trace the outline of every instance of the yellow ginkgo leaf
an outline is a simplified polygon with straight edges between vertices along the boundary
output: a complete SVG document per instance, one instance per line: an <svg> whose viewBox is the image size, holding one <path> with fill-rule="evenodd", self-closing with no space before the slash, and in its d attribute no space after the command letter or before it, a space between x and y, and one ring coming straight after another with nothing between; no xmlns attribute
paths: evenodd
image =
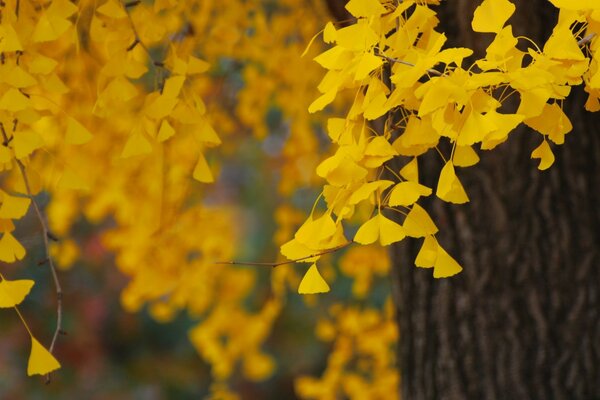
<svg viewBox="0 0 600 400"><path fill-rule="evenodd" d="M125 145L121 154L121 158L127 158L145 154L148 154L152 152L152 146L146 138L143 133L139 132L134 132L128 139Z"/></svg>
<svg viewBox="0 0 600 400"><path fill-rule="evenodd" d="M116 0L108 0L102 5L97 8L96 11L97 12L111 18L118 19L128 17L122 5Z"/></svg>
<svg viewBox="0 0 600 400"><path fill-rule="evenodd" d="M3 79L7 84L16 88L25 88L37 84L37 80L33 76L27 72L22 68L17 65L9 71Z"/></svg>
<svg viewBox="0 0 600 400"><path fill-rule="evenodd" d="M90 190L90 187L86 181L76 172L70 168L66 167L57 184L58 187L61 188L75 190L86 191Z"/></svg>
<svg viewBox="0 0 600 400"><path fill-rule="evenodd" d="M188 60L186 73L191 75L196 74L198 74L206 72L210 68L210 64L207 62L193 56L189 56Z"/></svg>
<svg viewBox="0 0 600 400"><path fill-rule="evenodd" d="M439 178L436 194L439 198L447 202L458 204L462 204L469 201L468 197L461 183L456 175L452 161L448 161L442 169Z"/></svg>
<svg viewBox="0 0 600 400"><path fill-rule="evenodd" d="M14 135L13 146L15 153L15 157L18 159L22 159L30 155L34 151L39 148L43 147L45 143L40 135L36 132L29 129L24 131L17 131Z"/></svg>
<svg viewBox="0 0 600 400"><path fill-rule="evenodd" d="M507 0L484 0L475 10L472 22L472 29L476 32L486 32L497 33L501 31L505 23L515 11L515 5Z"/></svg>
<svg viewBox="0 0 600 400"><path fill-rule="evenodd" d="M298 260L298 262L314 262L318 260L321 256L308 257L312 255L317 251L311 249L305 245L301 243L295 238L287 242L280 247L281 254L290 260Z"/></svg>
<svg viewBox="0 0 600 400"><path fill-rule="evenodd" d="M406 181L397 184L390 192L389 205L392 206L409 206L413 204L422 196L429 196L433 191L429 188L414 181Z"/></svg>
<svg viewBox="0 0 600 400"><path fill-rule="evenodd" d="M22 93L18 90L14 88L10 88L5 91L3 95L0 99L0 109L15 112L23 110L31 106L30 100Z"/></svg>
<svg viewBox="0 0 600 400"><path fill-rule="evenodd" d="M345 7L353 16L358 17L364 17L379 16L385 12L385 9L381 3L377 0L350 0Z"/></svg>
<svg viewBox="0 0 600 400"><path fill-rule="evenodd" d="M384 190L389 187L393 185L394 181L384 180L377 180L379 181L369 182L362 185L352 193L348 200L348 204L353 205L365 200L369 198L371 194L378 190Z"/></svg>
<svg viewBox="0 0 600 400"><path fill-rule="evenodd" d="M332 22L328 22L325 27L323 33L323 41L326 43L331 43L335 42L336 38L336 31L335 27Z"/></svg>
<svg viewBox="0 0 600 400"><path fill-rule="evenodd" d="M478 155L475 151L471 146L456 146L452 160L454 165L460 167L468 167L474 165L478 163L480 159Z"/></svg>
<svg viewBox="0 0 600 400"><path fill-rule="evenodd" d="M32 336L31 335L32 345L27 370L28 376L37 375L45 375L61 367L60 363L56 359L53 355Z"/></svg>
<svg viewBox="0 0 600 400"><path fill-rule="evenodd" d="M298 291L299 294L308 294L325 293L330 291L330 287L320 274L316 266L316 264L312 264L302 279L299 286Z"/></svg>
<svg viewBox="0 0 600 400"><path fill-rule="evenodd" d="M337 87L325 93L315 100L310 104L308 109L309 113L314 113L321 110L329 104L335 99L337 92Z"/></svg>
<svg viewBox="0 0 600 400"><path fill-rule="evenodd" d="M0 51L5 52L22 51L23 49L18 36L16 32L10 23L5 25L0 26L0 36L2 39L0 42Z"/></svg>
<svg viewBox="0 0 600 400"><path fill-rule="evenodd" d="M2 199L2 204L0 207L0 218L19 219L25 215L29 207L31 201L28 197L23 197L11 196L5 193L4 192Z"/></svg>
<svg viewBox="0 0 600 400"><path fill-rule="evenodd" d="M185 76L175 76L168 78L165 82L162 93L162 96L173 99L178 97L186 78Z"/></svg>
<svg viewBox="0 0 600 400"><path fill-rule="evenodd" d="M407 236L418 238L437 233L439 230L425 209L415 203L407 215L403 224L404 229Z"/></svg>
<svg viewBox="0 0 600 400"><path fill-rule="evenodd" d="M436 239L431 235L426 236L419 252L415 260L415 266L423 268L429 268L434 267L437 257L438 249L438 245Z"/></svg>
<svg viewBox="0 0 600 400"><path fill-rule="evenodd" d="M354 78L357 81L361 81L367 77L373 71L379 67L383 64L383 59L380 57L378 57L371 53L364 53L359 62L357 68Z"/></svg>
<svg viewBox="0 0 600 400"><path fill-rule="evenodd" d="M5 232L0 240L0 261L10 263L23 259L26 253L25 249L14 237L10 232Z"/></svg>
<svg viewBox="0 0 600 400"><path fill-rule="evenodd" d="M565 135L572 130L573 127L569 119L560 106L556 103L545 104L541 114L535 117L524 120L524 123L532 128L545 135L556 144L563 144Z"/></svg>
<svg viewBox="0 0 600 400"><path fill-rule="evenodd" d="M214 178L206 160L203 154L200 154L196 165L193 172L193 178L200 182L206 183L210 183L214 182Z"/></svg>
<svg viewBox="0 0 600 400"><path fill-rule="evenodd" d="M197 125L197 129L193 130L198 140L203 144L209 147L217 146L221 144L221 141L211 124L210 124L206 118L202 118L200 122Z"/></svg>
<svg viewBox="0 0 600 400"><path fill-rule="evenodd" d="M531 154L531 158L540 159L540 162L538 166L538 170L545 170L549 168L555 161L555 157L547 141L545 139Z"/></svg>
<svg viewBox="0 0 600 400"><path fill-rule="evenodd" d="M320 242L328 239L334 235L336 231L336 225L329 213L326 213L319 217L313 220L312 216L308 218L295 234L295 238L301 243L312 248L317 248Z"/></svg>
<svg viewBox="0 0 600 400"><path fill-rule="evenodd" d="M34 280L16 280L12 281L6 280L2 280L0 283L0 308L8 308L13 307L21 303L24 299L29 293L34 284Z"/></svg>
<svg viewBox="0 0 600 400"><path fill-rule="evenodd" d="M417 182L419 181L418 166L418 164L417 157L414 157L411 161L404 166L399 172L401 176L405 179L410 181Z"/></svg>
<svg viewBox="0 0 600 400"><path fill-rule="evenodd" d="M438 243L438 248L436 260L435 260L433 276L435 278L443 278L452 276L457 274L462 271L462 268L454 258L452 258Z"/></svg>
<svg viewBox="0 0 600 400"><path fill-rule="evenodd" d="M15 227L13 221L10 219L1 219L0 217L0 232L4 233L5 232L10 232L14 231Z"/></svg>
<svg viewBox="0 0 600 400"><path fill-rule="evenodd" d="M164 119L161 123L158 133L157 138L158 142L162 142L168 139L175 134L175 130L168 121L169 120Z"/></svg>
<svg viewBox="0 0 600 400"><path fill-rule="evenodd" d="M65 138L66 143L78 145L86 143L92 139L92 135L83 125L73 118L69 118L68 121L67 130Z"/></svg>
<svg viewBox="0 0 600 400"><path fill-rule="evenodd" d="M406 235L402 226L379 213L378 214L363 224L359 229L354 237L354 241L364 245L374 243L379 239L380 245L385 246L403 240Z"/></svg>

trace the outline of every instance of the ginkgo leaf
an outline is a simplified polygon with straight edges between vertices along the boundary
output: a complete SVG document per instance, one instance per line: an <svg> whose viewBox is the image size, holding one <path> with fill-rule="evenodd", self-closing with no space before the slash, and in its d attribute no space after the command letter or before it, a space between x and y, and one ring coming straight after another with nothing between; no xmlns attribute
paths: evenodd
<svg viewBox="0 0 600 400"><path fill-rule="evenodd" d="M5 232L0 240L0 261L8 263L12 263L17 260L21 260L25 256L26 252L24 247L18 242L10 232Z"/></svg>
<svg viewBox="0 0 600 400"><path fill-rule="evenodd" d="M417 182L419 181L418 166L418 164L417 157L414 157L411 161L404 166L399 172L401 176L405 179L410 181Z"/></svg>
<svg viewBox="0 0 600 400"><path fill-rule="evenodd" d="M209 70L210 66L211 65L207 62L193 56L189 56L187 66L186 73L191 75L203 73Z"/></svg>
<svg viewBox="0 0 600 400"><path fill-rule="evenodd" d="M29 293L34 284L34 280L16 280L12 281L6 280L2 280L0 283L0 308L8 308L13 307L21 303L24 299Z"/></svg>
<svg viewBox="0 0 600 400"><path fill-rule="evenodd" d="M197 125L197 129L194 131L199 141L205 145L209 147L217 146L221 144L221 141L219 137L212 126L206 118L202 118L201 122Z"/></svg>
<svg viewBox="0 0 600 400"><path fill-rule="evenodd" d="M59 63L57 61L51 58L44 56L40 54L36 54L30 63L28 67L31 74L37 74L46 75L53 71Z"/></svg>
<svg viewBox="0 0 600 400"><path fill-rule="evenodd" d="M387 218L380 213L379 213L367 221L361 226L354 237L354 241L364 245L373 243L378 240L383 247L402 240L406 237L403 226Z"/></svg>
<svg viewBox="0 0 600 400"><path fill-rule="evenodd" d="M316 252L305 245L300 243L295 237L281 246L280 249L281 254L290 260L297 260L297 262L314 262L318 260L321 256L308 257L312 255Z"/></svg>
<svg viewBox="0 0 600 400"><path fill-rule="evenodd" d="M0 232L4 233L5 232L10 232L14 231L15 227L14 224L11 219L1 219L0 217Z"/></svg>
<svg viewBox="0 0 600 400"><path fill-rule="evenodd" d="M336 231L336 225L331 216L330 213L324 213L323 215L315 219L309 217L297 231L295 237L299 242L312 248L317 248L319 243L333 236Z"/></svg>
<svg viewBox="0 0 600 400"><path fill-rule="evenodd" d="M523 120L523 122L530 127L545 135L556 144L563 144L565 135L571 131L573 127L569 119L560 106L556 103L545 104L541 114L535 117Z"/></svg>
<svg viewBox="0 0 600 400"><path fill-rule="evenodd" d="M320 274L316 266L316 264L312 264L302 279L298 288L298 294L308 294L325 293L330 291L330 287Z"/></svg>
<svg viewBox="0 0 600 400"><path fill-rule="evenodd" d="M22 45L19 39L18 35L10 23L8 24L4 24L0 26L0 36L3 40L0 40L0 51L5 52L22 51L23 49Z"/></svg>
<svg viewBox="0 0 600 400"><path fill-rule="evenodd" d="M18 159L22 159L30 155L34 151L39 148L43 147L45 143L40 135L36 132L29 129L24 131L17 131L14 135L13 146L15 153L15 157Z"/></svg>
<svg viewBox="0 0 600 400"><path fill-rule="evenodd" d="M468 167L477 164L480 160L479 156L471 146L456 146L453 156L452 160L454 165L460 167Z"/></svg>
<svg viewBox="0 0 600 400"><path fill-rule="evenodd" d="M545 170L549 168L555 161L555 157L547 141L545 139L531 154L531 158L540 159L540 162L538 166L538 170Z"/></svg>
<svg viewBox="0 0 600 400"><path fill-rule="evenodd" d="M358 81L361 81L367 77L368 77L371 72L383 64L383 58L378 57L371 53L364 53L359 63L355 74L354 79Z"/></svg>
<svg viewBox="0 0 600 400"><path fill-rule="evenodd" d="M358 17L364 17L379 16L384 13L385 13L385 9L381 3L377 0L350 0L345 7L353 16Z"/></svg>
<svg viewBox="0 0 600 400"><path fill-rule="evenodd" d="M335 99L337 93L337 89L333 89L322 95L311 103L308 109L309 113L314 113L321 110L329 104Z"/></svg>
<svg viewBox="0 0 600 400"><path fill-rule="evenodd" d="M60 363L56 359L53 355L32 336L31 337L32 344L27 371L28 376L37 375L45 375L61 367Z"/></svg>
<svg viewBox="0 0 600 400"><path fill-rule="evenodd" d="M352 55L353 54L346 49L340 46L336 46L320 54L314 58L314 61L321 65L324 68L330 70L341 70L351 59Z"/></svg>
<svg viewBox="0 0 600 400"><path fill-rule="evenodd" d="M22 93L18 90L14 88L10 88L5 91L3 95L0 99L0 109L9 111L14 112L20 111L30 107L30 100Z"/></svg>
<svg viewBox="0 0 600 400"><path fill-rule="evenodd" d="M484 0L475 10L471 26L475 32L485 32L498 33L503 27L505 23L515 11L515 5L507 0Z"/></svg>
<svg viewBox="0 0 600 400"><path fill-rule="evenodd" d="M337 143L340 137L346 129L346 118L329 118L327 121L327 130L328 134L332 141L332 142Z"/></svg>
<svg viewBox="0 0 600 400"><path fill-rule="evenodd" d="M32 86L37 84L37 80L33 76L17 65L9 72L3 78L6 83L16 88L24 88Z"/></svg>
<svg viewBox="0 0 600 400"><path fill-rule="evenodd" d="M186 76L175 76L168 78L165 82L163 89L162 94L165 98L173 99L178 97L181 90L186 79Z"/></svg>
<svg viewBox="0 0 600 400"><path fill-rule="evenodd" d="M433 276L435 278L444 278L452 276L458 274L463 269L457 261L453 258L438 244L438 248L436 260L435 260Z"/></svg>
<svg viewBox="0 0 600 400"><path fill-rule="evenodd" d="M415 202L406 217L403 224L404 229L407 236L418 238L437 233L439 230L425 209L424 209Z"/></svg>
<svg viewBox="0 0 600 400"><path fill-rule="evenodd" d="M380 180L372 182L368 182L362 185L352 193L352 194L349 198L348 203L352 205L356 204L369 198L371 194L378 190L384 190L394 184L394 181L384 180Z"/></svg>
<svg viewBox="0 0 600 400"><path fill-rule="evenodd" d="M166 119L162 120L158 133L157 138L158 142L162 142L168 139L175 134L175 130Z"/></svg>
<svg viewBox="0 0 600 400"><path fill-rule="evenodd" d="M331 21L326 24L326 25L323 32L323 41L326 43L331 43L335 42L336 38L336 31L335 27Z"/></svg>
<svg viewBox="0 0 600 400"><path fill-rule="evenodd" d="M456 175L452 161L448 161L442 169L439 178L436 194L439 198L447 202L458 204L462 204L469 201L468 197L461 183Z"/></svg>
<svg viewBox="0 0 600 400"><path fill-rule="evenodd" d="M193 178L200 182L206 183L210 183L214 182L214 178L206 160L203 154L200 154L196 165L193 172Z"/></svg>
<svg viewBox="0 0 600 400"><path fill-rule="evenodd" d="M543 49L543 53L554 59L582 61L586 58L582 51L569 27L565 25L563 25L556 28L545 44Z"/></svg>
<svg viewBox="0 0 600 400"><path fill-rule="evenodd" d="M418 254L415 260L415 266L423 268L430 268L434 267L437 257L438 249L438 245L436 239L431 235L426 236Z"/></svg>
<svg viewBox="0 0 600 400"><path fill-rule="evenodd" d="M86 143L92 139L92 135L83 125L73 118L69 118L68 121L67 130L65 138L66 143L78 145Z"/></svg>
<svg viewBox="0 0 600 400"><path fill-rule="evenodd" d="M130 135L125 145L121 154L121 158L127 158L152 153L152 146L146 137L140 132L136 132Z"/></svg>
<svg viewBox="0 0 600 400"><path fill-rule="evenodd" d="M0 207L0 218L13 219L18 219L22 217L26 214L30 204L31 200L27 197L23 197L11 196L3 192L2 203Z"/></svg>
<svg viewBox="0 0 600 400"><path fill-rule="evenodd" d="M433 191L429 188L414 181L406 181L397 184L390 192L390 197L388 202L390 206L408 206L414 203L422 196L429 196Z"/></svg>
<svg viewBox="0 0 600 400"><path fill-rule="evenodd" d="M124 9L122 5L116 0L108 0L102 5L97 8L95 11L108 17L118 19L127 17L127 14Z"/></svg>

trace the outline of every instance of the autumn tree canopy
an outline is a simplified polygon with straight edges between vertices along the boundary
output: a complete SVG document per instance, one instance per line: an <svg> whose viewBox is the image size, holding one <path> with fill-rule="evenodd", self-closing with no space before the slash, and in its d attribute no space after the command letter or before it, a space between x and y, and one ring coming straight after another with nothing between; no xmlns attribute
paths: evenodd
<svg viewBox="0 0 600 400"><path fill-rule="evenodd" d="M400 384L394 350L399 333L389 295L387 246L407 239L422 243L413 265L431 269L433 277L450 279L464 268L436 237L438 225L421 199L434 196L446 203L467 204L470 198L460 181L461 169L476 168L481 156L506 142L517 127L525 125L537 133L537 145L530 149L532 168L551 169L556 147L567 144L572 125L563 108L574 86L583 86L587 96L586 111L600 110L599 40L600 2L549 0L558 12L551 37L541 43L513 34L511 19L516 7L510 0L483 0L470 18L472 30L490 43L482 55L467 47L449 47L445 33L438 29L437 0L382 2L375 0L350 0L345 7L352 18L341 21L330 18L325 2L290 0L268 1L134 1L4 0L0 5L0 166L2 170L0 217L0 261L0 305L4 321L13 308L32 342L26 374L51 377L61 373L61 347L70 345L62 336L65 288L60 275L79 260L89 257L77 235L83 220L99 234L102 250L114 254L114 264L129 279L119 301L129 313L147 309L155 320L166 323L184 311L197 322L187 335L200 356L211 368L213 397L235 396L227 381L238 372L251 381L265 381L277 371L277 358L263 347L290 300L301 296L308 305L328 304L315 327L316 338L332 344L326 368L321 376L298 376L294 386L300 398L390 398ZM247 178L262 188L257 193L277 227L270 234L280 253L258 251L240 189ZM51 307L31 316L18 310L39 287L53 287L55 324L51 333L30 329L32 319L51 318ZM419 180L419 157L434 153L439 161L437 185L428 187ZM32 218L45 251L42 260L32 258L21 232ZM28 279L27 270L39 266L46 271L44 281Z"/></svg>

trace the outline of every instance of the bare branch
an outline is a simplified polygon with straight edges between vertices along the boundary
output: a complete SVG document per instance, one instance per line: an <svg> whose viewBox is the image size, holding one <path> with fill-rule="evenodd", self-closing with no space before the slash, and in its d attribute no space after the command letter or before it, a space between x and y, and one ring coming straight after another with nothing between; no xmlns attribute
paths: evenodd
<svg viewBox="0 0 600 400"><path fill-rule="evenodd" d="M323 250L322 252L317 253L307 256L296 259L279 262L252 262L230 261L224 261L216 262L216 264L239 265L256 266L260 266L275 267L283 265L290 264L306 260L311 258L320 256L338 251L348 246L354 242L350 241L348 242L330 249Z"/></svg>

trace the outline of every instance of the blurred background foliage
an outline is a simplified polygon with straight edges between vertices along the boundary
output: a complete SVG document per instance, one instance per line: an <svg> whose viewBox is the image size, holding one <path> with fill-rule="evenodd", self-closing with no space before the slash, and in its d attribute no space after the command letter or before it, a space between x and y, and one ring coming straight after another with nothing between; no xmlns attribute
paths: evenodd
<svg viewBox="0 0 600 400"><path fill-rule="evenodd" d="M213 299L214 304L190 311L184 306L162 303L164 296L138 295L131 283L136 274L122 264L130 231L120 231L119 211L94 213L94 192L80 200L67 191L48 188L37 196L61 240L53 246L64 292L64 331L55 354L63 366L47 386L42 379L26 377L28 339L17 316L9 312L0 313L0 399L157 399L238 398L247 399L338 398L378 398L398 385L394 362L396 331L389 301L388 260L384 250L366 247L325 256L319 267L333 290L326 295L301 297L295 290L307 264L290 264L277 267L227 266L208 263L207 268L233 272L210 281L238 303L242 314L231 314L226 328L216 338L225 350L234 338L265 331L264 340L256 339L261 352L246 356L234 355L225 365L202 329L214 322L220 298ZM167 58L171 44L210 63L210 71L193 81L193 90L205 100L208 118L224 144L205 153L217 181L211 185L188 184L183 211L201 205L203 210L228 213L227 232L219 228L182 232L190 242L211 240L233 246L235 260L277 261L280 245L290 239L306 217L319 193L315 167L329 150L330 143L324 130L326 117L348 101L340 95L328 113L310 117L307 108L317 95L316 85L323 72L311 59L323 49L317 40L303 59L300 54L329 18L324 2L313 0L248 1L230 0L223 2L144 1L131 8L132 23L166 27L166 32L145 43L151 53L144 58L149 71L131 82L150 93L161 71L151 65L153 59ZM45 254L38 224L31 210L17 225L16 236L29 252L22 262L1 266L8 276L35 280L36 287L20 309L33 329L46 342L55 324L55 293L46 268L37 264ZM68 37L54 49L66 60L60 67L63 81L73 90L73 100L81 103L78 118L100 124L94 134L111 140L110 107L90 118L86 90L78 87L84 70L91 82L110 58L108 53L91 51L97 19L110 29L111 18L98 14L96 1L80 1L75 32L91 59L82 61L67 50ZM125 169L110 172L110 163L94 165L98 174L134 180L141 175ZM93 159L99 155L83 148L77 157ZM186 254L191 266L200 254ZM149 264L137 266L140 270L155 268ZM254 322L251 329L239 316ZM117 115L124 118L128 111L123 109Z"/></svg>

